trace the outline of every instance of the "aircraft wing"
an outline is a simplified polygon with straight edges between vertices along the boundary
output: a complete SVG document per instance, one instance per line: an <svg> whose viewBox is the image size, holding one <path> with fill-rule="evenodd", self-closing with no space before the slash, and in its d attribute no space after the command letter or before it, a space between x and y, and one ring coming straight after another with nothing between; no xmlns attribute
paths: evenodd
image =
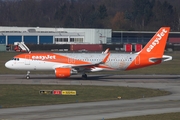
<svg viewBox="0 0 180 120"><path fill-rule="evenodd" d="M104 69L100 68L98 67L101 66L102 68L103 63L104 65L108 59L110 55L110 51L109 53L107 53L105 57L101 62L95 63L84 64L80 64L76 65L77 64L66 65L60 66L58 65L53 67L54 69L59 68L71 68L75 70L80 72L85 71L100 71ZM103 67L108 68L108 67L103 66Z"/></svg>
<svg viewBox="0 0 180 120"><path fill-rule="evenodd" d="M101 64L103 64L108 60L110 53L111 52L107 53L107 54L104 59L100 62L92 64L87 64L73 65L70 67L74 68L83 67L87 68L96 67Z"/></svg>

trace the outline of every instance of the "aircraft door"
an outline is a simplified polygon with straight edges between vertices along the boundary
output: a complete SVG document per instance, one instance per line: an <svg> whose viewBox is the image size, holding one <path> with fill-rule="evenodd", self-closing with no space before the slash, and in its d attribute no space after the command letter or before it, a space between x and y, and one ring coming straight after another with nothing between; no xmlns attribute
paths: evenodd
<svg viewBox="0 0 180 120"><path fill-rule="evenodd" d="M30 57L31 56L27 55L25 57L25 65L30 65Z"/></svg>
<svg viewBox="0 0 180 120"><path fill-rule="evenodd" d="M68 63L73 64L75 63L75 59L73 58L68 58Z"/></svg>
<svg viewBox="0 0 180 120"><path fill-rule="evenodd" d="M138 55L135 59L135 65L140 65L140 56Z"/></svg>

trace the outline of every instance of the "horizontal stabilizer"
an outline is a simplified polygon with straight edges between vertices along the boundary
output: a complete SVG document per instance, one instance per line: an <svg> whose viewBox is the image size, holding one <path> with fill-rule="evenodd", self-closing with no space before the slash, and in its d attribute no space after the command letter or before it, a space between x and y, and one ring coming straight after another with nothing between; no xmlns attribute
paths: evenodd
<svg viewBox="0 0 180 120"><path fill-rule="evenodd" d="M160 60L163 62L172 60L172 56L165 55L164 54L162 58L150 58L151 63L152 62L156 62Z"/></svg>

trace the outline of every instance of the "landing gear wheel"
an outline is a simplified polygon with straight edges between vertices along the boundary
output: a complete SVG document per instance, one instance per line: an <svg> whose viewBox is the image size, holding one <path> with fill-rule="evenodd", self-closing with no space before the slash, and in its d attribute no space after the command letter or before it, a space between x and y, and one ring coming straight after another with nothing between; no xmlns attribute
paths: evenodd
<svg viewBox="0 0 180 120"><path fill-rule="evenodd" d="M26 79L30 79L30 76L28 75L27 74Z"/></svg>
<svg viewBox="0 0 180 120"><path fill-rule="evenodd" d="M82 79L87 79L87 74L83 74L82 77Z"/></svg>
<svg viewBox="0 0 180 120"><path fill-rule="evenodd" d="M27 71L26 79L30 79L30 74L29 76L30 72L31 71Z"/></svg>

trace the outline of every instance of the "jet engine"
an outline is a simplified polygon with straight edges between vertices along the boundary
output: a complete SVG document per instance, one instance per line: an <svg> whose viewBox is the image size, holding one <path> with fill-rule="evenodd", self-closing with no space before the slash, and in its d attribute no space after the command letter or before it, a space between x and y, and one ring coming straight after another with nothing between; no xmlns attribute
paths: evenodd
<svg viewBox="0 0 180 120"><path fill-rule="evenodd" d="M56 68L55 71L56 78L66 78L70 77L71 73L71 68Z"/></svg>
<svg viewBox="0 0 180 120"><path fill-rule="evenodd" d="M72 74L76 74L78 72L70 68L56 68L55 70L55 74L56 78L67 78L71 76Z"/></svg>

